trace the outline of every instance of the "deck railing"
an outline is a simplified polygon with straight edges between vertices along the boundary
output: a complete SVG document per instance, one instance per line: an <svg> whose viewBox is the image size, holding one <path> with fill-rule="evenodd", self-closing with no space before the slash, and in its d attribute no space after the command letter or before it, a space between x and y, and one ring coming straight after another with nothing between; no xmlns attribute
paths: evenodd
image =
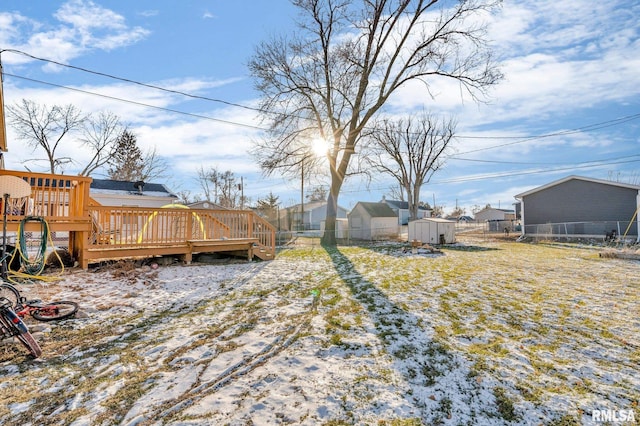
<svg viewBox="0 0 640 426"><path fill-rule="evenodd" d="M89 212L92 222L92 230L89 236L88 248L127 247L180 244L185 244L190 241L202 240L256 239L259 246L271 248L275 246L275 229L266 221L250 211L188 209L176 207L163 208L89 206Z"/></svg>
<svg viewBox="0 0 640 426"><path fill-rule="evenodd" d="M57 175L7 170L0 170L0 175L10 175L19 177L31 185L31 194L29 198L11 200L12 204L9 208L9 215L16 216L34 215L43 217L48 220L55 220L69 222L86 222L87 218L86 209L86 201L89 195L89 189L92 179L88 177Z"/></svg>
<svg viewBox="0 0 640 426"><path fill-rule="evenodd" d="M21 220L26 216L41 216L48 222L51 232L69 232L69 248L85 268L89 260L104 257L120 257L162 254L186 254L210 248L215 251L236 250L240 247L255 246L257 250L249 249L249 255L255 254L263 258L273 258L275 254L275 228L252 211L189 209L179 206L168 208L116 207L101 206L90 198L89 190L92 179L88 177L57 175L6 170L0 170L0 175L15 175L31 185L31 195L22 199L10 199L8 206L8 230L15 233Z"/></svg>

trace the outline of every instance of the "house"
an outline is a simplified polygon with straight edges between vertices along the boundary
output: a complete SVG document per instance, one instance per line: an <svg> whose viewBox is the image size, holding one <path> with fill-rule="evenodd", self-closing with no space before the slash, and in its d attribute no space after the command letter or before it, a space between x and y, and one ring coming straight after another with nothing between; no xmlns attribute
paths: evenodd
<svg viewBox="0 0 640 426"><path fill-rule="evenodd" d="M387 200L383 195L382 203L386 203L396 214L398 218L398 225L407 225L409 221L410 214L409 209L409 203L405 201ZM417 219L423 219L421 218L431 217L431 213L432 211L422 206L418 206L418 215Z"/></svg>
<svg viewBox="0 0 640 426"><path fill-rule="evenodd" d="M632 238L637 241L640 233L640 223L637 218L640 207L640 186L636 185L572 175L516 195L516 199L520 201L520 206L523 224L523 234L532 235L548 235L594 237L603 237L613 231L618 235Z"/></svg>
<svg viewBox="0 0 640 426"><path fill-rule="evenodd" d="M204 201L199 201L188 204L187 205L189 208L194 209L201 209L222 210L226 210L228 209L217 204L207 200Z"/></svg>
<svg viewBox="0 0 640 426"><path fill-rule="evenodd" d="M481 223L491 221L510 221L516 219L514 210L494 208L489 206L477 212L474 217L476 222Z"/></svg>
<svg viewBox="0 0 640 426"><path fill-rule="evenodd" d="M408 237L409 241L417 241L429 244L451 244L455 242L455 229L456 221L448 220L440 218L425 218L408 223Z"/></svg>
<svg viewBox="0 0 640 426"><path fill-rule="evenodd" d="M303 204L299 204L280 210L280 229L286 231L309 230L320 230L322 221L326 220L327 208L327 201L313 201ZM338 205L336 219L347 219L347 210Z"/></svg>
<svg viewBox="0 0 640 426"><path fill-rule="evenodd" d="M397 214L386 203L366 202L358 202L348 215L350 237L356 239L373 240L398 237L399 229Z"/></svg>
<svg viewBox="0 0 640 426"><path fill-rule="evenodd" d="M163 184L152 183L123 181L103 179L93 179L90 185L90 196L99 203L104 206L108 206L119 207L123 206L132 207L160 207L172 204L178 202L178 196L173 193Z"/></svg>

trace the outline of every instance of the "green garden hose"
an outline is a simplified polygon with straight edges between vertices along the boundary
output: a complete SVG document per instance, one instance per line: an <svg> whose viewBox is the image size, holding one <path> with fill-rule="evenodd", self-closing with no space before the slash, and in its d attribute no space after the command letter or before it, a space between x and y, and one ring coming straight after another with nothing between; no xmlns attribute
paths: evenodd
<svg viewBox="0 0 640 426"><path fill-rule="evenodd" d="M20 253L20 261L25 273L29 275L40 275L44 269L45 263L47 244L49 237L49 225L43 217L33 216L27 216L20 221L18 233L19 244L17 249ZM38 251L33 259L30 260L24 232L24 227L27 222L38 222L42 225L40 231L41 239Z"/></svg>

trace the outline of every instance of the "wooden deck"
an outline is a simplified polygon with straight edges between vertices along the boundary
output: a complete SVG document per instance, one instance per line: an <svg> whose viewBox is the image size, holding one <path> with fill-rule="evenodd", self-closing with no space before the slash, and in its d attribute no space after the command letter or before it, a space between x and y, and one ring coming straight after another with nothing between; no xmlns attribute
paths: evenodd
<svg viewBox="0 0 640 426"><path fill-rule="evenodd" d="M275 228L252 211L191 209L180 206L164 208L116 207L101 206L89 197L91 178L0 170L0 175L15 175L31 184L32 191L30 199L16 200L10 199L8 205L7 232L17 232L21 221L27 216L37 216L45 219L51 232L68 234L68 248L85 270L90 264L113 259L141 258L170 255L180 256L185 262L191 262L195 253L224 253L268 260L275 257ZM38 231L41 227L38 223L25 222L24 231Z"/></svg>

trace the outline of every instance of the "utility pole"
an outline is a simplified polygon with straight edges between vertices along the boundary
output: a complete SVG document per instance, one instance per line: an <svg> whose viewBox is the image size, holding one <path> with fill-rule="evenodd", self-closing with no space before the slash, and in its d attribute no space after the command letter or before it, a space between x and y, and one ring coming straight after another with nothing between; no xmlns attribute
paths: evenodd
<svg viewBox="0 0 640 426"><path fill-rule="evenodd" d="M4 169L4 160L3 153L7 151L6 131L5 120L4 104L3 87L3 78L2 80L3 72L1 58L0 59L0 169Z"/></svg>
<svg viewBox="0 0 640 426"><path fill-rule="evenodd" d="M300 221L301 223L300 227L304 232L304 157L301 163L301 217Z"/></svg>

